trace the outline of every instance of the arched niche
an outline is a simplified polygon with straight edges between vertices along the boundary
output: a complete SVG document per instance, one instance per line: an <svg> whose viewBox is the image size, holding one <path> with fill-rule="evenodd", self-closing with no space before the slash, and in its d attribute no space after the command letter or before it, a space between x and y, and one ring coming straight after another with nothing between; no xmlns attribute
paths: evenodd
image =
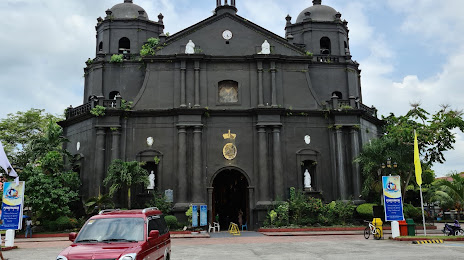
<svg viewBox="0 0 464 260"><path fill-rule="evenodd" d="M320 53L324 55L330 55L331 53L331 42L329 38L327 37L322 37L320 40Z"/></svg>
<svg viewBox="0 0 464 260"><path fill-rule="evenodd" d="M296 152L296 163L298 186L299 189L304 189L304 173L307 168L310 173L311 179L311 185L314 190L318 191L322 185L320 182L321 178L318 163L320 160L320 154L318 151L311 149L302 149Z"/></svg>

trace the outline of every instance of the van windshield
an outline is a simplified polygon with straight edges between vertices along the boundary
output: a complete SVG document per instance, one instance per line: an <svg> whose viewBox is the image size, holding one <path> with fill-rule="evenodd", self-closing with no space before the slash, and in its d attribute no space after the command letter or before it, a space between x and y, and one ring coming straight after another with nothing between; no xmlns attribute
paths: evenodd
<svg viewBox="0 0 464 260"><path fill-rule="evenodd" d="M77 243L90 243L105 242L109 243L118 242L135 242L144 240L144 218L107 218L105 219L93 219L88 221L82 229L74 242Z"/></svg>

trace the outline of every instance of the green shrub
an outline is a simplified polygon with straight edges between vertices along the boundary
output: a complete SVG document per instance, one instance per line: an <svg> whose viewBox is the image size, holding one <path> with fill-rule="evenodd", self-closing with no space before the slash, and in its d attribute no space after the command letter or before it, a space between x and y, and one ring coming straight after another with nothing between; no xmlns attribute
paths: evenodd
<svg viewBox="0 0 464 260"><path fill-rule="evenodd" d="M170 230L176 229L178 226L178 221L176 217L171 215L167 215L163 218L165 218L166 223L168 226Z"/></svg>
<svg viewBox="0 0 464 260"><path fill-rule="evenodd" d="M275 209L276 214L277 214L275 226L287 226L289 223L289 203L287 202L285 202L281 204Z"/></svg>
<svg viewBox="0 0 464 260"><path fill-rule="evenodd" d="M189 225L191 225L192 222L193 210L191 205L187 211L186 211L185 215L187 216Z"/></svg>
<svg viewBox="0 0 464 260"><path fill-rule="evenodd" d="M421 220L422 215L421 210L422 209L414 207L412 204L405 203L403 206L403 210L405 218L411 218L415 220L416 221Z"/></svg>
<svg viewBox="0 0 464 260"><path fill-rule="evenodd" d="M105 115L106 107L105 107L98 105L96 106L90 110L90 113L93 115L97 117L102 116L104 116Z"/></svg>
<svg viewBox="0 0 464 260"><path fill-rule="evenodd" d="M273 210L271 210L268 214L270 221L271 226L274 226L275 225L275 221L277 217L277 213Z"/></svg>
<svg viewBox="0 0 464 260"><path fill-rule="evenodd" d="M144 57L147 56L154 56L156 53L155 48L156 50L159 43L159 38L149 38L147 41L147 43L143 45L141 50L140 52L140 56Z"/></svg>
<svg viewBox="0 0 464 260"><path fill-rule="evenodd" d="M51 231L56 231L54 230L62 231L72 229L77 227L78 225L78 221L74 218L70 218L66 216L62 216L57 219L57 220L48 222L47 224L48 224L47 230L48 229ZM55 228L51 227L51 225L55 225Z"/></svg>
<svg viewBox="0 0 464 260"><path fill-rule="evenodd" d="M45 230L45 231L49 231L54 232L58 230L58 227L56 222L55 221L45 220L43 222L43 226Z"/></svg>
<svg viewBox="0 0 464 260"><path fill-rule="evenodd" d="M154 192L152 200L148 203L147 202L146 207L156 207L166 215L167 215L171 214L172 210L172 203L170 202L166 202L166 197L164 193L158 192Z"/></svg>
<svg viewBox="0 0 464 260"><path fill-rule="evenodd" d="M313 225L319 222L319 216L323 211L325 206L322 201L322 200L305 195L302 191L291 191L291 198L289 202L289 218L291 224L304 226L307 225Z"/></svg>
<svg viewBox="0 0 464 260"><path fill-rule="evenodd" d="M367 203L359 205L356 209L356 212L364 219L365 219L369 220L373 218L373 206L375 206L378 204L368 203Z"/></svg>
<svg viewBox="0 0 464 260"><path fill-rule="evenodd" d="M356 208L351 202L336 201L333 201L325 206L321 215L320 216L320 223L326 225L345 225L348 223L352 223L354 218L354 212Z"/></svg>

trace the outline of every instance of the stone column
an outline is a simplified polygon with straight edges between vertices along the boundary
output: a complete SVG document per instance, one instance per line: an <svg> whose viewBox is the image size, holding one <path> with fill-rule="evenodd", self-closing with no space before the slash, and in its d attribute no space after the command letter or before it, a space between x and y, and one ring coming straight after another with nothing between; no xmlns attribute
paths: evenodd
<svg viewBox="0 0 464 260"><path fill-rule="evenodd" d="M264 100L263 81L263 65L262 61L258 61L257 63L258 79L258 107L263 107L264 105Z"/></svg>
<svg viewBox="0 0 464 260"><path fill-rule="evenodd" d="M253 215L254 207L254 188L253 186L249 186L248 189L248 193L249 199L248 197L249 203L249 217L248 228L249 230L253 230L254 226L254 219Z"/></svg>
<svg viewBox="0 0 464 260"><path fill-rule="evenodd" d="M361 179L360 168L359 163L357 163L353 162L352 167L353 180L354 200L358 200L361 193ZM360 153L359 138L359 134L358 129L357 129L353 127L350 132L351 136L352 150L352 156L351 160L353 161Z"/></svg>
<svg viewBox="0 0 464 260"><path fill-rule="evenodd" d="M182 61L181 62L181 66L180 70L181 74L181 83L180 96L181 94L180 100L181 102L180 107L186 107L186 61L184 60Z"/></svg>
<svg viewBox="0 0 464 260"><path fill-rule="evenodd" d="M280 126L274 126L273 131L273 154L274 182L274 189L275 193L274 200L278 198L284 199L283 195L284 185L282 167L282 156L281 149L280 130Z"/></svg>
<svg viewBox="0 0 464 260"><path fill-rule="evenodd" d="M271 62L271 78L272 78L271 82L272 98L271 96L272 107L277 107L277 98L276 81L276 74L277 70L276 68L276 64L275 62Z"/></svg>
<svg viewBox="0 0 464 260"><path fill-rule="evenodd" d="M214 217L212 209L213 205L213 201L212 200L214 188L212 187L207 187L208 197L207 205L209 213L209 221L212 225L213 222L215 222L215 215Z"/></svg>
<svg viewBox="0 0 464 260"><path fill-rule="evenodd" d="M260 189L259 196L259 200L262 201L269 201L269 180L267 162L267 149L266 134L266 130L265 126L258 126L258 130L259 152L259 191Z"/></svg>
<svg viewBox="0 0 464 260"><path fill-rule="evenodd" d="M195 65L194 69L195 73L195 94L194 107L200 107L200 61L195 61Z"/></svg>
<svg viewBox="0 0 464 260"><path fill-rule="evenodd" d="M112 141L111 160L121 159L120 158L120 142L121 134L118 127L118 129L114 130L112 130Z"/></svg>
<svg viewBox="0 0 464 260"><path fill-rule="evenodd" d="M186 159L187 155L186 146L186 135L187 135L185 126L178 126L178 162L177 160L178 167L177 176L178 182L177 193L178 203L183 203L187 202L187 182Z"/></svg>
<svg viewBox="0 0 464 260"><path fill-rule="evenodd" d="M202 126L195 126L194 130L193 149L193 179L192 183L193 185L193 202L197 203L204 202L203 198L204 198L203 194L204 190L202 171L202 147L201 143L202 131Z"/></svg>
<svg viewBox="0 0 464 260"><path fill-rule="evenodd" d="M98 193L103 184L102 185L103 180L105 177L104 167L105 163L105 136L106 138L105 128L101 127L98 127L96 131L96 138L95 143L96 147L95 152L95 157L94 166L95 172L94 187L91 189L92 195L96 196ZM102 189L101 192L103 192Z"/></svg>
<svg viewBox="0 0 464 260"><path fill-rule="evenodd" d="M337 161L338 181L339 190L340 194L340 198L343 200L347 200L347 189L346 176L345 161L343 147L343 132L341 129L337 129L336 132L337 151L336 152Z"/></svg>

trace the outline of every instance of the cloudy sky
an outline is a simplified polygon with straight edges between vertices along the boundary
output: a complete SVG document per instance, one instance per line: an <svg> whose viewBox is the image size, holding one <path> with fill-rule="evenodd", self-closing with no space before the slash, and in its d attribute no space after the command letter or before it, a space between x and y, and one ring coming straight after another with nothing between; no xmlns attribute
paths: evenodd
<svg viewBox="0 0 464 260"><path fill-rule="evenodd" d="M433 113L439 110L441 104L448 104L455 109L463 109L464 92L460 89L464 79L464 1L460 0L439 1L435 0L323 0L322 3L333 7L349 22L351 53L362 69L363 102L369 106L375 105L381 115L388 115L391 111L397 115L405 114L412 103L420 102L426 110ZM105 16L105 10L124 0L0 0L0 7L0 98L0 118L5 118L7 114L34 108L41 108L52 114L62 114L64 109L70 105L77 106L82 104L84 64L88 57L95 58L95 33L96 17ZM212 0L134 0L134 3L144 7L151 20L156 20L159 13L164 15L165 32L175 33L212 15L216 1ZM311 0L236 0L239 15L279 35L284 36L285 18L289 13L293 23L301 11L313 4ZM462 156L464 152L464 135L458 134L455 150L445 153L447 163L433 167L440 177L452 171L464 171Z"/></svg>

